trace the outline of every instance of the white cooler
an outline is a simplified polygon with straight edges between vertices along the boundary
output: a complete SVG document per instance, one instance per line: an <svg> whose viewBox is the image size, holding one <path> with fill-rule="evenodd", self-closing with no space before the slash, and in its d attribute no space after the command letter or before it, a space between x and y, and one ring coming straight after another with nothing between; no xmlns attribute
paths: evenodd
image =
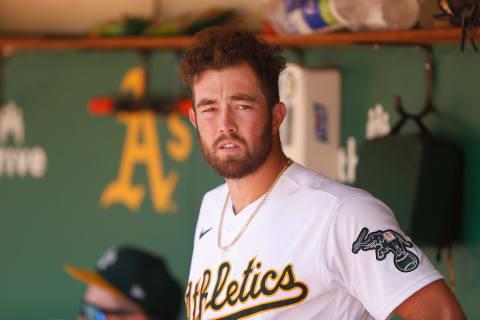
<svg viewBox="0 0 480 320"><path fill-rule="evenodd" d="M280 99L287 107L287 115L280 129L280 137L282 142L283 150L287 156L306 167L323 174L330 178L338 180L338 162L337 157L340 139L340 123L341 77L339 71L334 69L308 69L288 62L286 71L279 78Z"/></svg>

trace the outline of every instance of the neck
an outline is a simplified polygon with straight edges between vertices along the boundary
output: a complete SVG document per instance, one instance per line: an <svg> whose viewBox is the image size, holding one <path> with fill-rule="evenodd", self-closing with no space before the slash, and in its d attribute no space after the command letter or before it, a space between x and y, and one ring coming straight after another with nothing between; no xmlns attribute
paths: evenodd
<svg viewBox="0 0 480 320"><path fill-rule="evenodd" d="M275 150L274 148L264 163L256 170L252 173L239 179L225 179L229 189L233 205L234 212L237 213L266 193L279 174L287 163L288 159L279 149Z"/></svg>

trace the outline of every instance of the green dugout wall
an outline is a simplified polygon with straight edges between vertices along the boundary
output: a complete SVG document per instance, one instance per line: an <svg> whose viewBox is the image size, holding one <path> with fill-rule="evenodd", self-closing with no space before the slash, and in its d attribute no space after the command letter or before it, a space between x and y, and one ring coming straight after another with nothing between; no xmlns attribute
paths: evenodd
<svg viewBox="0 0 480 320"><path fill-rule="evenodd" d="M167 258L170 269L184 287L188 273L196 218L203 194L222 181L204 161L197 146L195 133L186 117L159 118L136 138L139 145L149 139L144 132L155 133L161 167L154 179L170 194L167 209L163 210L151 200L159 193L153 189L151 169L147 162L134 164L129 185L143 187L144 195L136 198L136 209L121 202L102 203L101 198L107 186L118 178L129 125L112 116L93 116L87 112L87 103L91 97L116 94L125 75L132 68L142 66L138 53L126 51L80 51L32 52L12 54L3 61L3 105L12 100L23 121L24 137L16 140L14 135L3 137L0 129L0 160L4 161L0 178L0 319L75 319L85 286L64 273L63 266L67 262L82 267L93 267L101 253L114 244L134 244L162 254ZM480 186L480 90L476 90L477 76L480 72L479 56L469 48L462 54L456 46L436 46L434 50L435 65L434 98L436 110L426 121L433 133L456 143L464 149L466 162L462 238L454 247L457 295L469 318L480 318L480 311L476 306L480 290L480 198L478 194ZM305 49L304 64L310 67L337 67L342 73L342 143L345 147L347 137L356 137L358 145L364 141L367 110L378 103L382 103L394 124L398 117L393 108L392 97L401 94L406 110L414 112L424 105L424 54L413 47L382 47L378 52L370 46L340 48ZM152 94L165 97L184 93L176 72L177 55L168 51L154 51L149 88ZM295 62L298 56L286 50L287 60ZM424 248L428 255L435 261L435 248ZM166 188L169 173L177 178ZM436 264L440 271L447 275L441 262Z"/></svg>

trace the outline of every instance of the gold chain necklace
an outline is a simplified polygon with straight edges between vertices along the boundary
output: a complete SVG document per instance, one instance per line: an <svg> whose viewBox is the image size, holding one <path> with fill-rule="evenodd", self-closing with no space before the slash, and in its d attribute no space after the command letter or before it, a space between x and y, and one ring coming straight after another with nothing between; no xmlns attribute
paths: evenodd
<svg viewBox="0 0 480 320"><path fill-rule="evenodd" d="M227 245L223 246L221 243L222 232L223 226L223 222L225 211L228 201L231 192L228 192L223 208L220 220L217 244L220 249L226 250L230 248L242 235L246 229L266 200L270 194L273 188L286 169L289 167L293 160L288 159L286 164L285 164L280 172L277 176L261 201L250 216L248 220L240 231L234 239Z"/></svg>

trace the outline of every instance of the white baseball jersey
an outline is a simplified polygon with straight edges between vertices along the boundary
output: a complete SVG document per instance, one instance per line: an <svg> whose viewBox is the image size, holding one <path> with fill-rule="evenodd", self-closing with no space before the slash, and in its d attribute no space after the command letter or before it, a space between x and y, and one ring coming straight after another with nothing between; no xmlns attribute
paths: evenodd
<svg viewBox="0 0 480 320"><path fill-rule="evenodd" d="M221 213L228 193L226 183L205 194L201 207L196 229L190 273L185 298L189 319L303 319L385 319L390 317L394 309L415 292L426 285L442 277L425 256L399 228L392 212L387 206L364 191L343 185L294 163L282 175L266 200L238 240L227 250L220 249L217 244ZM227 204L222 230L222 245L228 245L238 234L261 201L262 196L235 215L232 210L231 199Z"/></svg>

